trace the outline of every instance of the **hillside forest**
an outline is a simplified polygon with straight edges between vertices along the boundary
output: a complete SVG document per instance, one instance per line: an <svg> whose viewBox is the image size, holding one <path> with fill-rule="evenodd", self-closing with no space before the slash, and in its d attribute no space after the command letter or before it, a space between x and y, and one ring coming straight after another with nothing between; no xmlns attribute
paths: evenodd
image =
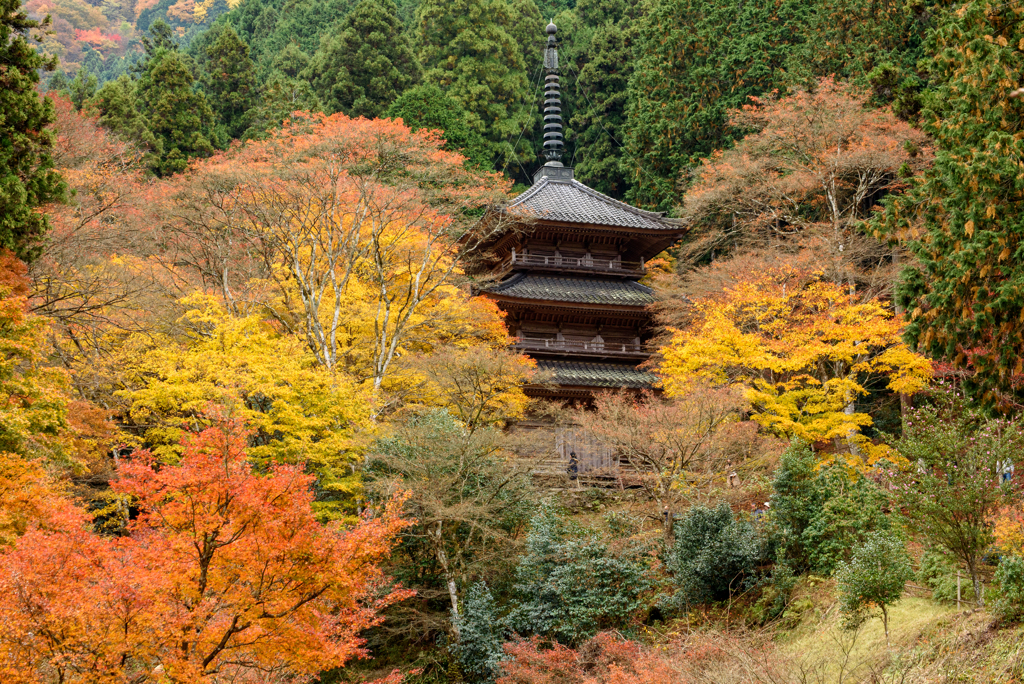
<svg viewBox="0 0 1024 684"><path fill-rule="evenodd" d="M877 682L1018 682L1024 680L1024 469L1024 282L1024 0L967 0L148 0L0 0L0 682L15 684L280 684L306 682L582 684ZM645 266L658 326L651 390L607 390L568 404L539 399L528 391L552 381L518 351L494 300L477 294L501 274L481 267L497 223L480 219L525 190L541 161L543 53L548 20L557 24L566 143L563 160L582 182L610 197L678 219L687 235ZM565 430L585 433L631 464L630 475L604 479L535 472Z"/></svg>

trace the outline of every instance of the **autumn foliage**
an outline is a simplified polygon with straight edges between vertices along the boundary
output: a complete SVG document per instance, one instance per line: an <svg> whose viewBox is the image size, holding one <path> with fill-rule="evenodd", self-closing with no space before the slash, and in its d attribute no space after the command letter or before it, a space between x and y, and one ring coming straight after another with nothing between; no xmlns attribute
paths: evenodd
<svg viewBox="0 0 1024 684"><path fill-rule="evenodd" d="M772 646L724 633L708 632L693 632L686 637L660 645L650 646L624 639L618 634L607 632L599 634L575 650L537 638L516 640L504 645L508 660L502 663L502 676L497 679L498 684L678 684L741 684L796 681L787 676L787 664ZM815 668L804 665L805 672L812 672Z"/></svg>
<svg viewBox="0 0 1024 684"><path fill-rule="evenodd" d="M993 529L996 546L1005 553L1024 557L1024 511L1019 503L1015 505L1010 505L1000 509L993 522Z"/></svg>
<svg viewBox="0 0 1024 684"><path fill-rule="evenodd" d="M888 291L895 273L890 258L893 249L857 229L881 197L907 188L906 176L927 167L932 158L926 136L885 109L867 108L867 94L827 77L808 90L797 90L786 98L774 93L750 98L750 102L730 113L730 124L741 130L754 130L731 149L715 153L703 163L685 197L683 211L696 225L683 251L695 257L771 250L774 263L802 254L802 260L829 280L853 284L876 293Z"/></svg>
<svg viewBox="0 0 1024 684"><path fill-rule="evenodd" d="M878 300L862 301L842 287L813 279L789 269L780 269L725 290L722 296L694 302L694 323L689 329L676 331L669 345L662 350L665 359L661 369L664 387L670 395L685 395L697 380L723 386L742 386L753 409L752 418L775 434L794 436L810 442L833 439L850 440L852 449L869 455L872 449L857 435L860 429L873 423L869 414L855 410L855 401L868 393L866 382L870 375L886 378L886 388L894 392L912 392L924 386L932 373L929 360L909 350L900 338L904 324Z"/></svg>
<svg viewBox="0 0 1024 684"><path fill-rule="evenodd" d="M658 684L671 681L680 681L681 672L669 659L634 642L624 640L610 633L601 633L582 646L578 652L557 643L545 643L538 637L528 640L521 640L506 644L505 649L510 658L503 666L503 676L498 679L498 684Z"/></svg>
<svg viewBox="0 0 1024 684"><path fill-rule="evenodd" d="M125 537L108 539L89 532L82 512L67 511L62 529L32 528L4 553L0 568L0 680L15 683L62 682L279 682L300 680L364 655L358 633L380 621L378 611L408 594L389 585L378 566L404 523L396 514L399 500L349 529L319 524L312 515L312 478L299 466L274 466L265 474L255 474L245 455L246 433L236 421L227 421L187 439L185 453L177 466L159 466L150 454L141 451L122 465L113 488L139 510Z"/></svg>
<svg viewBox="0 0 1024 684"><path fill-rule="evenodd" d="M250 141L195 164L189 173L170 182L166 211L175 217L169 230L174 236L176 263L217 290L232 312L254 300L288 329L302 337L322 367L344 369L380 388L402 351L427 351L439 344L505 333L492 312L484 311L455 286L453 279L461 269L459 260L479 244L476 210L505 197L506 184L496 175L465 168L462 156L444 150L436 132L410 130L399 122L295 113L285 127L264 141Z"/></svg>

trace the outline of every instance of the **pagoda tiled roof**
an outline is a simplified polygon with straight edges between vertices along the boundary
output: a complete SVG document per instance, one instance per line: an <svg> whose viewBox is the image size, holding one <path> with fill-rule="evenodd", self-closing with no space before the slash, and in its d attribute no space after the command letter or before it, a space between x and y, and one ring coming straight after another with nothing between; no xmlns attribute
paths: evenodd
<svg viewBox="0 0 1024 684"><path fill-rule="evenodd" d="M641 389L652 388L658 377L652 373L638 369L633 366L623 364L579 362L551 360L537 360L538 371L551 373L553 382L560 385L617 388L632 388Z"/></svg>
<svg viewBox="0 0 1024 684"><path fill-rule="evenodd" d="M633 306L645 306L654 302L653 290L634 281L624 280L609 280L592 278L552 277L520 272L496 286L489 288L489 292L517 298L591 304L603 304Z"/></svg>
<svg viewBox="0 0 1024 684"><path fill-rule="evenodd" d="M577 181L554 180L545 176L540 178L528 189L507 205L506 211L538 220L632 228L677 231L682 228L678 221L664 218L663 213L642 210L607 196Z"/></svg>

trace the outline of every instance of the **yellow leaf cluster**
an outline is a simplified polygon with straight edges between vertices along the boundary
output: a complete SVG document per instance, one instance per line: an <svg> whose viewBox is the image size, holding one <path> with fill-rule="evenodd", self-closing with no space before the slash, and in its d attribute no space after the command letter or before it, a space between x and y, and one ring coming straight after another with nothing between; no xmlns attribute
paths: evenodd
<svg viewBox="0 0 1024 684"><path fill-rule="evenodd" d="M852 450L870 461L885 454L860 436L861 429L872 424L870 415L853 410L856 399L869 393L864 384L868 376L883 376L893 392L913 392L923 387L932 374L929 360L911 351L901 340L903 324L878 300L861 301L834 283L801 280L790 271L773 271L724 291L722 297L697 301L695 322L687 330L676 330L669 345L662 349L664 360L660 370L664 387L669 395L684 395L695 381L742 386L753 409L753 419L775 434L798 437L809 442L832 439L848 440Z"/></svg>
<svg viewBox="0 0 1024 684"><path fill-rule="evenodd" d="M128 422L137 429L142 441L160 458L173 462L181 455L181 438L206 426L209 407L218 405L243 418L254 432L249 457L261 463L304 463L319 477L318 487L341 497L351 494L358 485L350 468L359 455L358 434L370 431L373 405L370 393L349 375L337 370L329 371L318 365L306 345L297 337L279 332L276 326L257 315L234 317L213 297L196 293L181 301L188 310L179 321L183 334L176 335L135 337L127 342L134 350L125 375L128 388L118 393L128 401Z"/></svg>
<svg viewBox="0 0 1024 684"><path fill-rule="evenodd" d="M1005 553L1024 556L1024 510L1019 506L1009 506L1000 511L994 521L994 532L996 546Z"/></svg>

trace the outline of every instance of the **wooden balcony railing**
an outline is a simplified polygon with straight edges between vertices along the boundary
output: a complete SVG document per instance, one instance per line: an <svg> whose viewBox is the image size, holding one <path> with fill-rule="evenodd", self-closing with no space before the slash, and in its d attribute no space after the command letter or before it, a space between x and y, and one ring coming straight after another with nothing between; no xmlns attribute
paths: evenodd
<svg viewBox="0 0 1024 684"><path fill-rule="evenodd" d="M525 351L543 351L577 353L592 355L636 356L648 356L654 351L649 345L630 340L616 339L611 339L600 341L577 339L553 339L544 337L521 334L514 344L515 348Z"/></svg>
<svg viewBox="0 0 1024 684"><path fill-rule="evenodd" d="M617 257L613 258L597 255L577 256L557 255L518 254L513 250L510 262L510 266L529 267L543 269L594 271L612 273L618 275L643 275L645 271L644 262L624 261Z"/></svg>

